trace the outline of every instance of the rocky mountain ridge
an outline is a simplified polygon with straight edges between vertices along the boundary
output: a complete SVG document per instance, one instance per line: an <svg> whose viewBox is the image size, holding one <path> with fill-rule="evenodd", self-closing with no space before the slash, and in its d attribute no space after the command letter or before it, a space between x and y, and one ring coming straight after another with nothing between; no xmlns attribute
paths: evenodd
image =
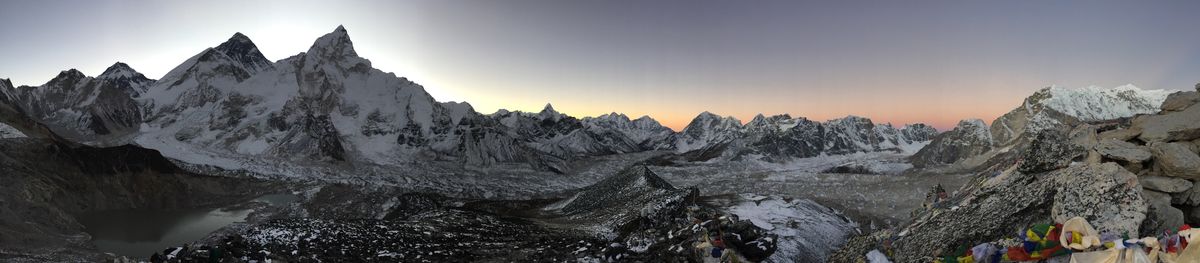
<svg viewBox="0 0 1200 263"><path fill-rule="evenodd" d="M1128 118L1139 115L1156 113L1172 91L1162 90L1144 90L1132 85L1124 85L1109 89L1092 86L1076 89L1070 89L1059 86L1053 86L1041 89L1025 99L1021 105L996 119L988 126L973 123L967 127L960 126L965 132L943 133L926 150L916 153L912 158L916 167L929 167L964 162L960 164L965 167L976 167L995 154L1011 154L1020 150L1013 148L1029 143L1033 135L1049 130L1068 132L1070 128L1083 123L1106 123L1128 121ZM985 136L980 128L987 129Z"/></svg>
<svg viewBox="0 0 1200 263"><path fill-rule="evenodd" d="M730 148L729 143L738 144L733 155L758 154L777 160L866 151L900 150L930 138L937 131L921 123L898 128L874 124L868 119L853 116L824 123L786 116L759 117L744 126L734 118L703 112L688 128L676 133L647 116L634 119L615 113L581 119L559 113L550 104L537 114L501 110L492 114L479 114L467 103L437 102L416 82L373 68L370 61L357 55L346 28L340 27L316 40L308 51L274 62L267 60L248 36L238 33L216 47L204 49L156 80L149 79L121 62L115 64L98 77L89 77L76 70L67 70L43 86L12 89L15 105L66 138L92 145L111 146L131 143L162 151L165 156L190 165L263 174L296 174L296 169L277 167L269 163L311 163L315 166L367 164L393 166L429 161L457 163L470 167L486 167L498 164L523 164L535 169L564 172L572 160L610 154L662 150L687 152Z"/></svg>
<svg viewBox="0 0 1200 263"><path fill-rule="evenodd" d="M794 118L787 114L776 115L768 117L760 114L744 125L736 118L705 112L697 116L684 130L670 138L672 149L697 162L716 158L735 159L751 156L758 156L769 161L783 161L789 158L803 158L824 155L835 155L852 153L885 151L908 152L917 150L938 133L933 127L921 123L909 124L897 129L891 124L875 124L868 118L852 116L821 122L813 121L802 117Z"/></svg>

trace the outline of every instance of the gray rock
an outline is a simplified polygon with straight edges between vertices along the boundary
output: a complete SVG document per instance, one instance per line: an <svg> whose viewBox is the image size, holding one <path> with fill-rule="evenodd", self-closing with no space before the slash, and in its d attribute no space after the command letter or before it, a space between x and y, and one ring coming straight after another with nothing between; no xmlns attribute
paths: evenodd
<svg viewBox="0 0 1200 263"><path fill-rule="evenodd" d="M1200 138L1200 108L1194 105L1184 110L1175 112L1168 112L1158 115L1148 115L1133 119L1133 125L1140 127L1142 131L1138 138L1145 142L1156 142L1189 141L1195 139Z"/></svg>
<svg viewBox="0 0 1200 263"><path fill-rule="evenodd" d="M1054 194L1051 215L1055 222L1063 222L1077 216L1087 218L1098 231L1112 231L1118 233L1137 233L1141 222L1146 216L1146 206L1138 191L1137 176L1112 163L1106 163L1099 165L1085 165L1056 171L1058 177L1056 193ZM1169 196L1165 200L1169 207Z"/></svg>
<svg viewBox="0 0 1200 263"><path fill-rule="evenodd" d="M1188 144L1184 143L1157 143L1150 146L1153 155L1155 166L1161 170L1164 175L1169 176L1185 178L1195 180L1200 179L1200 156L1190 150Z"/></svg>
<svg viewBox="0 0 1200 263"><path fill-rule="evenodd" d="M1146 189L1168 193L1180 193L1191 189L1194 184L1190 181L1182 178L1159 176L1142 176L1138 178L1141 185Z"/></svg>
<svg viewBox="0 0 1200 263"><path fill-rule="evenodd" d="M1146 216L1146 220L1142 222L1141 229L1143 235L1155 233L1161 233L1165 230L1175 230L1184 223L1184 214L1181 210L1171 206L1171 199L1170 195L1160 192L1148 190L1143 190L1143 196L1147 204L1148 210Z"/></svg>
<svg viewBox="0 0 1200 263"><path fill-rule="evenodd" d="M1129 163L1122 165L1124 168L1132 173L1139 174L1144 170L1144 167L1142 163Z"/></svg>
<svg viewBox="0 0 1200 263"><path fill-rule="evenodd" d="M1071 142L1087 149L1093 149L1099 142L1097 134L1097 130L1095 126L1088 124L1082 124L1077 126L1069 132L1069 137Z"/></svg>
<svg viewBox="0 0 1200 263"><path fill-rule="evenodd" d="M1190 225L1195 225L1200 222L1200 208L1195 208L1194 206L1185 216L1185 223L1192 224Z"/></svg>
<svg viewBox="0 0 1200 263"><path fill-rule="evenodd" d="M1063 222L1072 217L1078 216L1086 218L1097 230L1136 234L1146 217L1147 207L1135 175L1126 171L1114 163L1077 165L1041 174L1027 174L1012 172L995 175L988 173L978 174L969 185L961 190L962 194L951 197L949 210L938 208L922 211L915 215L911 223L897 228L897 239L893 242L894 260L898 262L929 262L937 251L948 251L960 246L971 246L1008 237L1025 227L1038 223Z"/></svg>
<svg viewBox="0 0 1200 263"><path fill-rule="evenodd" d="M1108 139L1110 140L1102 140L1097 144L1095 148L1099 153L1105 157L1131 163L1138 163L1143 162L1151 158L1151 154L1146 147L1123 141L1114 140Z"/></svg>
<svg viewBox="0 0 1200 263"><path fill-rule="evenodd" d="M1200 93L1193 91L1183 91L1170 94L1162 104L1160 108L1164 111L1181 111L1200 101Z"/></svg>
<svg viewBox="0 0 1200 263"><path fill-rule="evenodd" d="M1128 141L1134 138L1137 138L1142 132L1140 128L1136 127L1132 127L1128 128L1111 130L1098 133L1098 139L1101 140L1111 139L1123 141Z"/></svg>
<svg viewBox="0 0 1200 263"><path fill-rule="evenodd" d="M1200 184L1193 183L1191 188L1182 192L1173 194L1171 195L1172 199L1172 204L1190 206L1200 206Z"/></svg>
<svg viewBox="0 0 1200 263"><path fill-rule="evenodd" d="M1020 166L1017 169L1023 173L1035 173L1049 171L1067 167L1072 161L1086 153L1083 147L1068 142L1066 135L1062 132L1055 130L1046 130L1038 133L1027 150L1022 153Z"/></svg>

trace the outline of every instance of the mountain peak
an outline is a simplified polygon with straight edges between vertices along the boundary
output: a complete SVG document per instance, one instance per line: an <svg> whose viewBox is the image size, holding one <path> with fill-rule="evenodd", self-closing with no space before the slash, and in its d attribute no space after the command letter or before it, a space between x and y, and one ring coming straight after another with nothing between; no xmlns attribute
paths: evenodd
<svg viewBox="0 0 1200 263"><path fill-rule="evenodd" d="M343 26L339 25L335 30L318 38L310 48L308 53L311 54L326 58L333 57L356 57L358 56L353 47L353 43L350 39L346 30Z"/></svg>
<svg viewBox="0 0 1200 263"><path fill-rule="evenodd" d="M240 32L235 32L230 38L227 42L232 42L236 41L237 42L250 42L250 39L245 35Z"/></svg>
<svg viewBox="0 0 1200 263"><path fill-rule="evenodd" d="M233 59L239 62L249 71L256 72L272 67L271 62L262 54L254 43L244 34L237 32L225 42L216 47L215 50L220 52Z"/></svg>
<svg viewBox="0 0 1200 263"><path fill-rule="evenodd" d="M1024 107L1036 109L1041 108L1049 108L1085 121L1093 121L1108 120L1133 116L1139 114L1148 114L1157 112L1161 104L1172 91L1156 89L1149 90L1139 88L1131 84L1128 84L1113 88L1106 88L1095 86L1073 89L1055 85L1041 89L1025 99Z"/></svg>
<svg viewBox="0 0 1200 263"><path fill-rule="evenodd" d="M134 78L145 78L142 74L133 69L125 63L121 62L116 62L105 70L102 74L101 74L96 78L105 79Z"/></svg>
<svg viewBox="0 0 1200 263"><path fill-rule="evenodd" d="M562 117L562 114L558 112L554 109L550 103L547 103L543 109L538 113L539 118L544 120L547 119L551 119L557 121Z"/></svg>
<svg viewBox="0 0 1200 263"><path fill-rule="evenodd" d="M46 85L56 85L62 83L73 83L78 81L81 79L86 77L83 73L76 69L72 68L73 69L64 70L59 73L56 77L49 81Z"/></svg>

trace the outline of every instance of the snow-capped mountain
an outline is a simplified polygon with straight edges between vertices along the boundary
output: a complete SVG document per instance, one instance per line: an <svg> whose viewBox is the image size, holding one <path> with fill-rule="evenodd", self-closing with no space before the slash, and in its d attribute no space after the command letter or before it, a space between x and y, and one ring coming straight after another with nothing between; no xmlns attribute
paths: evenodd
<svg viewBox="0 0 1200 263"><path fill-rule="evenodd" d="M599 134L615 133L631 140L636 145L643 149L653 149L665 147L665 142L674 132L648 116L644 116L631 120L626 115L614 112L595 117L586 117L582 119L585 129L592 133Z"/></svg>
<svg viewBox="0 0 1200 263"><path fill-rule="evenodd" d="M683 131L672 137L675 152L688 153L691 160L706 160L719 157L734 158L751 154L761 155L770 160L811 157L823 154L833 155L860 152L891 151L903 151L918 148L937 131L930 126L921 124L908 125L898 130L890 124L875 124L868 118L853 116L831 120L823 123L809 120L805 118L794 118L786 114L767 117L760 114L744 125L732 117L723 117L707 112L699 114Z"/></svg>
<svg viewBox="0 0 1200 263"><path fill-rule="evenodd" d="M992 122L991 133L996 145L1011 145L1020 134L1029 134L1042 130L1057 127L1066 127L1079 122L1094 122L1129 117L1139 114L1150 114L1158 112L1160 105L1172 91L1162 90L1144 90L1132 85L1125 85L1108 89L1095 86L1076 89L1071 89L1060 86L1054 86L1043 88L1025 99L1021 106L1009 112Z"/></svg>
<svg viewBox="0 0 1200 263"><path fill-rule="evenodd" d="M64 70L47 83L37 87L23 86L15 90L16 103L32 118L47 125L60 135L76 141L96 145L114 145L135 132L142 121L142 116L138 104L134 99L144 92L152 81L123 63L117 62L98 76L90 77L75 69Z"/></svg>
<svg viewBox="0 0 1200 263"><path fill-rule="evenodd" d="M929 144L921 149L910 158L915 167L925 167L953 163L959 160L973 156L979 155L992 149L992 137L987 125L980 119L961 120L952 130L935 136Z"/></svg>
<svg viewBox="0 0 1200 263"><path fill-rule="evenodd" d="M1008 151L1023 140L1030 140L1031 136L1043 131L1054 130L1065 133L1078 124L1093 122L1102 122L1131 117L1141 114L1150 114L1158 112L1161 104L1174 91L1160 90L1144 90L1132 85L1126 85L1108 89L1092 86L1076 89L1070 89L1059 86L1053 86L1041 89L1025 99L1020 106L994 120L989 128L978 120L963 120L954 131L938 135L930 145L923 149L911 158L917 167L953 163L991 151ZM981 129L989 129L987 134L982 134Z"/></svg>
<svg viewBox="0 0 1200 263"><path fill-rule="evenodd" d="M140 99L149 117L136 142L149 148L164 149L166 155L186 162L242 170L238 156L297 161L338 162L400 165L426 160L446 161L483 166L499 163L525 163L541 169L563 171L568 160L576 157L650 150L666 128L647 117L634 122L606 117L584 121L558 112L549 105L537 114L503 111L488 115L476 113L468 103L436 102L421 86L402 77L373 68L370 61L358 56L346 30L339 26L335 31L317 39L308 51L273 63L267 62L249 38L239 33L217 47L207 49L189 59L152 85Z"/></svg>
<svg viewBox="0 0 1200 263"><path fill-rule="evenodd" d="M512 163L550 171L565 171L572 160L600 155L667 149L695 155L738 157L749 154L777 158L809 157L824 154L900 150L928 139L936 131L925 125L909 125L899 129L853 116L823 123L782 115L767 117L761 115L745 125L735 118L703 112L678 134L646 116L635 119L616 113L580 119L558 112L549 104L537 113L501 110L492 114L479 114L468 103L435 101L418 83L374 68L369 60L359 57L345 28L340 27L316 40L306 52L273 62L266 59L248 36L238 33L215 47L202 50L154 81L119 62L94 79L71 69L42 86L7 90L16 108L74 140L110 145L132 142L159 151L170 158L193 167L286 176L308 168L401 166L432 161L477 166Z"/></svg>
<svg viewBox="0 0 1200 263"><path fill-rule="evenodd" d="M681 152L685 152L700 149L711 146L730 142L742 136L742 124L739 120L731 116L723 117L706 111L701 113L690 122L673 140L673 146L676 151Z"/></svg>

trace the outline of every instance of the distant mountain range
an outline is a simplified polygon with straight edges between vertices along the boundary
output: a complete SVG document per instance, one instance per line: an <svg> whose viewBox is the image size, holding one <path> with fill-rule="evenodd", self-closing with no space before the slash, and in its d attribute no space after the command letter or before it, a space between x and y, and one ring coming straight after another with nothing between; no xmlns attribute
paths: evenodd
<svg viewBox="0 0 1200 263"><path fill-rule="evenodd" d="M44 85L14 87L7 81L0 82L0 94L12 98L7 103L67 139L95 146L134 144L161 151L165 156L187 164L270 174L294 174L294 164L400 166L423 162L456 163L472 167L485 167L499 163L524 164L537 169L564 172L572 160L601 155L659 150L675 153L689 161L754 159L779 162L794 158L876 151L915 152L939 134L933 127L918 123L897 127L854 116L821 122L786 115L758 116L743 125L738 119L703 112L681 131L676 133L649 117L631 118L617 113L580 119L557 112L550 104L538 113L501 110L491 114L478 113L467 103L435 101L421 85L372 67L371 61L358 56L346 30L340 27L316 40L308 51L274 62L267 60L248 37L237 32L227 41L194 55L157 80L149 79L123 63L116 63L99 76L89 77L76 70L65 70ZM1030 119L1039 124L1043 107L1084 119L1109 118L1156 107L1153 100L1127 100L1143 95L1134 87L1109 90L1086 90L1074 93L1053 87L1027 99L1029 113L1009 113L999 131L994 122L989 141L1005 140L1024 124L1006 119Z"/></svg>

